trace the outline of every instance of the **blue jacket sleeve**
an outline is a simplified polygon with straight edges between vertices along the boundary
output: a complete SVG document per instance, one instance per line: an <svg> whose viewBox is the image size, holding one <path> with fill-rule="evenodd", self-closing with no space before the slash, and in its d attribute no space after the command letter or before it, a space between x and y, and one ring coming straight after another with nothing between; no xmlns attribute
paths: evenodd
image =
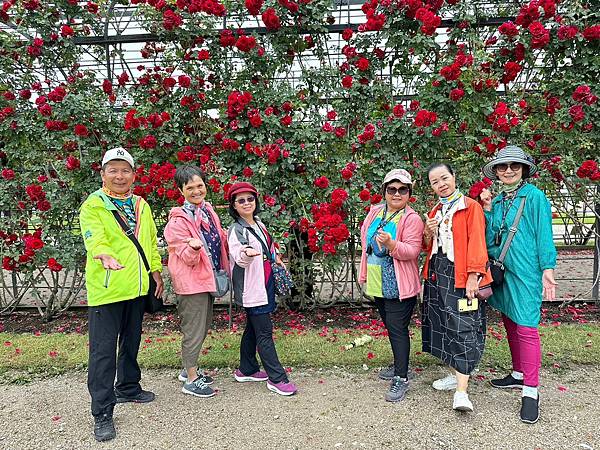
<svg viewBox="0 0 600 450"><path fill-rule="evenodd" d="M557 252L553 240L551 205L543 193L539 190L536 195L526 200L528 201L532 200L534 215L537 219L536 234L536 243L539 265L541 270L552 269L556 267Z"/></svg>

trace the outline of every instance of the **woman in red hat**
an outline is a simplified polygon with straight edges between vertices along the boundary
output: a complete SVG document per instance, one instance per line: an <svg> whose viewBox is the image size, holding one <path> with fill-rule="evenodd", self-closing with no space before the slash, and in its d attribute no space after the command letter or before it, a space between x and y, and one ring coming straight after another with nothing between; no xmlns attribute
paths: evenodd
<svg viewBox="0 0 600 450"><path fill-rule="evenodd" d="M234 296L234 301L245 309L247 320L240 347L240 367L233 373L237 382L266 381L268 389L281 395L287 396L295 394L297 390L296 386L288 380L287 374L279 361L273 338L273 326L270 314L276 309L274 277L272 271L272 264L284 265L275 250L274 241L264 225L256 216L260 211L258 192L252 184L245 182L241 182L233 184L229 191L229 212L235 222L229 228L228 239ZM256 356L257 350L266 372L261 371Z"/></svg>

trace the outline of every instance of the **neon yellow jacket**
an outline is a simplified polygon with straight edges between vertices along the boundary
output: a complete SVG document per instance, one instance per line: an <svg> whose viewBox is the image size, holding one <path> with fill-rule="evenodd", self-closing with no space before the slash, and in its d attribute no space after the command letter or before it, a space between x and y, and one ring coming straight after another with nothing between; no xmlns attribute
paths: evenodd
<svg viewBox="0 0 600 450"><path fill-rule="evenodd" d="M87 253L86 270L86 287L89 306L95 306L133 299L148 294L149 279L143 263L135 246L126 235L111 212L117 208L102 191L98 190L87 197L80 210L80 226ZM137 222L135 234L144 251L152 272L161 271L162 265L157 246L157 230L150 207L144 199L134 195L133 200ZM104 269L100 260L93 258L100 254L106 254L115 258L124 268L117 271Z"/></svg>

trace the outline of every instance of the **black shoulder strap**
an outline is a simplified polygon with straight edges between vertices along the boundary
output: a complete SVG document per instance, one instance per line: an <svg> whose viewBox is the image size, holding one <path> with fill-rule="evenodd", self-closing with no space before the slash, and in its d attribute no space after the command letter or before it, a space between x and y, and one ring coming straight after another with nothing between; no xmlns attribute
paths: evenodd
<svg viewBox="0 0 600 450"><path fill-rule="evenodd" d="M247 230L255 236L260 243L263 249L263 252L267 258L267 259L272 260L272 255L266 244L257 234L252 227L246 227ZM265 240L267 239L265 235Z"/></svg>
<svg viewBox="0 0 600 450"><path fill-rule="evenodd" d="M132 242L135 246L139 253L143 262L147 272L150 273L150 267L147 259L141 245L135 236L134 232L123 219L119 213L115 210L112 210L113 215L127 236Z"/></svg>

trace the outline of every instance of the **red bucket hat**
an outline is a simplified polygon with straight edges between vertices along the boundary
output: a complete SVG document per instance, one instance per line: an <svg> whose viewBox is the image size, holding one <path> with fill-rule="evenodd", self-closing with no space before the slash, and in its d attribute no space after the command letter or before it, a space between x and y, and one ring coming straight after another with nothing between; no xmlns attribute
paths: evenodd
<svg viewBox="0 0 600 450"><path fill-rule="evenodd" d="M241 192L250 192L258 196L258 192L256 188L252 184L248 182L237 182L232 185L228 191L227 195L228 199L232 199L235 195Z"/></svg>

